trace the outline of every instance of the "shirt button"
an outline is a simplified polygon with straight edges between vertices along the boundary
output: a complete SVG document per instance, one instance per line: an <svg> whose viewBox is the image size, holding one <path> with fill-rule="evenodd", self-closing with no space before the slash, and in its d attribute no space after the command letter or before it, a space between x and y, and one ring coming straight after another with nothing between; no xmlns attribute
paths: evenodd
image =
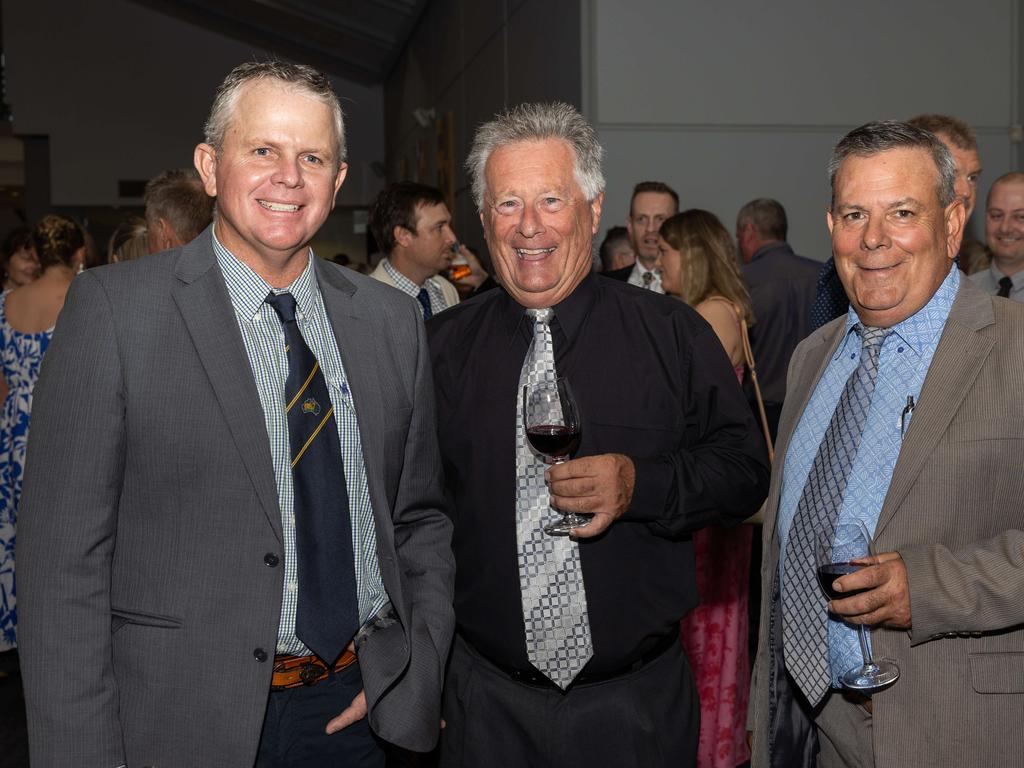
<svg viewBox="0 0 1024 768"><path fill-rule="evenodd" d="M901 346L897 348L897 352L900 353L904 352L904 348L905 347Z"/></svg>
<svg viewBox="0 0 1024 768"><path fill-rule="evenodd" d="M289 592L293 593L297 592L297 582L293 581L288 581L287 588Z"/></svg>
<svg viewBox="0 0 1024 768"><path fill-rule="evenodd" d="M264 649L260 648L256 648L253 653L254 658L259 662L262 663L266 661L268 657L268 655Z"/></svg>
<svg viewBox="0 0 1024 768"><path fill-rule="evenodd" d="M279 557L274 553L267 553L264 557L264 563L269 567L276 567L279 563Z"/></svg>

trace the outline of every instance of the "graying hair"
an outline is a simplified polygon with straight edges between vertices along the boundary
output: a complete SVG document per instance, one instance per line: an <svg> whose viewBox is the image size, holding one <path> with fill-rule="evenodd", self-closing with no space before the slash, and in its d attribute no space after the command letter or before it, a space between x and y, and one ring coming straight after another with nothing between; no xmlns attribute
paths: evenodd
<svg viewBox="0 0 1024 768"><path fill-rule="evenodd" d="M496 116L493 120L482 124L477 128L471 149L466 162L466 168L470 176L474 198L478 211L483 211L485 186L485 166L492 153L503 146L514 143L560 139L568 143L574 154L574 175L588 202L593 201L606 188L601 166L603 152L593 128L574 107L565 102L521 104Z"/></svg>
<svg viewBox="0 0 1024 768"><path fill-rule="evenodd" d="M223 149L224 138L238 100L244 87L248 84L266 80L276 80L328 106L333 114L336 139L335 154L339 166L346 161L346 148L343 112L338 97L326 76L310 66L272 60L261 62L246 62L234 68L226 77L216 91L210 113L204 127L205 141L219 152Z"/></svg>
<svg viewBox="0 0 1024 768"><path fill-rule="evenodd" d="M751 223L758 236L784 241L787 237L788 231L788 225L787 216L784 208L778 201L768 198L757 198L745 204L739 211L737 215L737 223L741 226L747 222Z"/></svg>
<svg viewBox="0 0 1024 768"><path fill-rule="evenodd" d="M850 156L867 157L895 149L922 149L930 152L938 173L937 195L941 206L946 207L956 199L955 189L956 173L955 161L945 144L929 131L904 122L892 121L879 121L865 124L848 133L834 148L828 166L831 195L830 208L835 209L835 179L841 163Z"/></svg>

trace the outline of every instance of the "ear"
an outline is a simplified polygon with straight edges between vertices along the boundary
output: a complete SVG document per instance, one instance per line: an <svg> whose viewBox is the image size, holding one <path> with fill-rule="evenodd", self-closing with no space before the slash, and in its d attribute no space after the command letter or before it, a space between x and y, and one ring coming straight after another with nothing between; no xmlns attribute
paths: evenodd
<svg viewBox="0 0 1024 768"><path fill-rule="evenodd" d="M157 221L157 237L159 244L159 250L167 250L182 245L176 233L168 222L161 216Z"/></svg>
<svg viewBox="0 0 1024 768"><path fill-rule="evenodd" d="M966 210L963 199L957 197L944 211L947 240L947 256L950 260L954 259L959 252L962 240L966 216Z"/></svg>
<svg viewBox="0 0 1024 768"><path fill-rule="evenodd" d="M210 144L201 143L194 149L194 165L200 176L205 190L208 196L213 197L217 196L216 183L216 176L217 156L216 151Z"/></svg>
<svg viewBox="0 0 1024 768"><path fill-rule="evenodd" d="M827 208L826 211L826 219L827 225L830 235L832 234L834 226L834 221L832 216L831 209Z"/></svg>
<svg viewBox="0 0 1024 768"><path fill-rule="evenodd" d="M396 243L404 247L408 247L414 234L406 228L400 225L396 225L393 230L393 237Z"/></svg>
<svg viewBox="0 0 1024 768"><path fill-rule="evenodd" d="M600 222L602 210L604 193L600 192L590 203L592 218L592 235L596 235L600 227Z"/></svg>
<svg viewBox="0 0 1024 768"><path fill-rule="evenodd" d="M341 163L338 172L334 185L334 193L331 204L331 209L333 210L336 201L336 197L347 175L348 167L347 163Z"/></svg>

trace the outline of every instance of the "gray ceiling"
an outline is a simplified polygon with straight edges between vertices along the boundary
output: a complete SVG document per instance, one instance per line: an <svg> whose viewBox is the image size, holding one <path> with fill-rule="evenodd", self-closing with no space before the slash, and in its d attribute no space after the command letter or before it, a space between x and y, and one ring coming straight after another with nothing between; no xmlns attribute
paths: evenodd
<svg viewBox="0 0 1024 768"><path fill-rule="evenodd" d="M330 74L368 85L383 83L406 43L429 0L239 0L133 0L139 4L296 61L312 64Z"/></svg>

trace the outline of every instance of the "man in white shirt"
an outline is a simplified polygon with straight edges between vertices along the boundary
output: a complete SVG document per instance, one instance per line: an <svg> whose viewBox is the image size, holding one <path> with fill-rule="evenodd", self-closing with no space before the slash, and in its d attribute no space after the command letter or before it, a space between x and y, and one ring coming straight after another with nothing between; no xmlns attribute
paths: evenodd
<svg viewBox="0 0 1024 768"><path fill-rule="evenodd" d="M634 187L627 224L627 229L636 259L632 268L605 272L607 276L619 279L662 294L660 259L657 246L659 228L666 219L679 212L679 198L675 190L661 181L643 181Z"/></svg>
<svg viewBox="0 0 1024 768"><path fill-rule="evenodd" d="M1011 172L1002 176L993 183L986 202L985 221L986 243L992 254L992 261L989 268L969 276L974 283L990 294L1001 296L1017 301L1024 301L1024 172Z"/></svg>
<svg viewBox="0 0 1024 768"><path fill-rule="evenodd" d="M390 185L378 195L370 211L369 225L377 244L386 255L372 273L371 277L397 288L420 302L424 320L458 303L459 297L455 286L442 276L450 267L460 248L451 226L451 217L441 192L436 188L414 182L403 181Z"/></svg>

